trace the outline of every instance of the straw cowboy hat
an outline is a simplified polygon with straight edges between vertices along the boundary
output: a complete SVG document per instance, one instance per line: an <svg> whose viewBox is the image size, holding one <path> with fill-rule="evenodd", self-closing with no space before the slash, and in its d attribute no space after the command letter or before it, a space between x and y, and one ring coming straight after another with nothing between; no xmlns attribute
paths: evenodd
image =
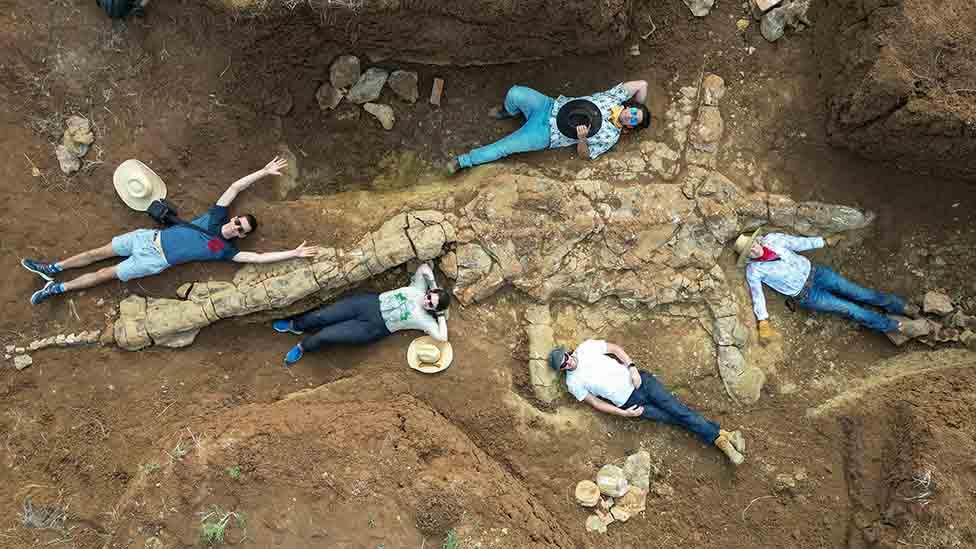
<svg viewBox="0 0 976 549"><path fill-rule="evenodd" d="M411 342L407 351L407 360L410 367L423 373L432 374L445 370L451 365L453 358L453 348L449 342L440 342L429 336L422 336Z"/></svg>
<svg viewBox="0 0 976 549"><path fill-rule="evenodd" d="M153 200L165 198L167 193L166 186L160 177L147 166L138 160L130 158L118 166L113 177L113 182L118 194L125 204L136 211L146 211Z"/></svg>
<svg viewBox="0 0 976 549"><path fill-rule="evenodd" d="M755 230L751 235L743 234L737 238L734 244L735 249L739 255L737 266L741 267L746 264L749 258L749 252L756 240L761 234L761 227Z"/></svg>

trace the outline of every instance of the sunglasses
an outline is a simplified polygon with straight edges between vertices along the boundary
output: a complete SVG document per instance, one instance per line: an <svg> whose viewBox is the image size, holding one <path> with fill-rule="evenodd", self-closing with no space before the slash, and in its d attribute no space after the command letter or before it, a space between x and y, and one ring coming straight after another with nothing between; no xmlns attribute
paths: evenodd
<svg viewBox="0 0 976 549"><path fill-rule="evenodd" d="M424 302L428 308L433 308L434 306L432 298L432 294L431 292L427 292L424 296Z"/></svg>
<svg viewBox="0 0 976 549"><path fill-rule="evenodd" d="M560 366L560 369L564 369L565 367L569 365L571 356L572 356L572 352L566 352L564 356L564 358Z"/></svg>
<svg viewBox="0 0 976 549"><path fill-rule="evenodd" d="M634 127L638 125L639 123L637 119L639 109L635 107L629 108L630 122L627 123L628 126Z"/></svg>
<svg viewBox="0 0 976 549"><path fill-rule="evenodd" d="M240 232L246 232L241 222L240 218L236 217L232 220L234 225Z"/></svg>

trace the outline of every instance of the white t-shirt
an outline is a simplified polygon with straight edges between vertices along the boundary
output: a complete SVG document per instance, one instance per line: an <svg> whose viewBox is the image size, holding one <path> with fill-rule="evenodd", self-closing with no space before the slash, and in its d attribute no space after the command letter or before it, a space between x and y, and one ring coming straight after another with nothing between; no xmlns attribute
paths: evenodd
<svg viewBox="0 0 976 549"><path fill-rule="evenodd" d="M573 370L567 372L567 389L581 402L589 393L605 399L619 407L623 406L632 394L634 388L628 368L613 358L606 355L608 351L607 341L601 340L586 340L577 347L573 353L577 360L577 367Z"/></svg>

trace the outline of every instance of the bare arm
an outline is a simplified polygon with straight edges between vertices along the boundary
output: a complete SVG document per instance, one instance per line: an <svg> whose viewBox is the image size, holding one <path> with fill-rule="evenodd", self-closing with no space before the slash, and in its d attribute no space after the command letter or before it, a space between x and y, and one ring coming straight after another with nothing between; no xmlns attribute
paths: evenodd
<svg viewBox="0 0 976 549"><path fill-rule="evenodd" d="M624 366L629 366L633 364L633 360L629 356L621 347L615 344L607 342L607 349L610 354L612 354L618 358Z"/></svg>
<svg viewBox="0 0 976 549"><path fill-rule="evenodd" d="M246 176L234 182L220 197L216 203L217 205L227 207L236 199L239 193L245 190L256 181L268 175L280 175L280 169L287 167L287 161L276 156L274 159L261 169Z"/></svg>
<svg viewBox="0 0 976 549"><path fill-rule="evenodd" d="M448 341L448 334L446 317L443 315L437 315L437 328L436 332L429 333L430 336L436 340L444 342Z"/></svg>
<svg viewBox="0 0 976 549"><path fill-rule="evenodd" d="M430 289L438 288L434 274L432 269L428 263L422 263L418 268L413 278L412 283L415 286L426 291ZM423 286L419 283L423 281Z"/></svg>
<svg viewBox="0 0 976 549"><path fill-rule="evenodd" d="M600 412L626 417L635 417L640 416L643 412L643 407L637 406L627 409L622 409L614 405L591 394L589 394L582 400Z"/></svg>
<svg viewBox="0 0 976 549"><path fill-rule="evenodd" d="M260 264L273 263L295 258L307 258L317 256L320 252L320 248L316 246L306 246L306 242L304 242L293 250L261 253L251 252L238 252L231 260L238 263L253 263Z"/></svg>
<svg viewBox="0 0 976 549"><path fill-rule="evenodd" d="M639 103L644 103L646 99L648 85L645 80L639 80L635 81L623 82L623 87L630 93L632 98Z"/></svg>
<svg viewBox="0 0 976 549"><path fill-rule="evenodd" d="M580 159L590 159L590 154L587 141L589 127L585 125L576 126L578 140L577 145L577 153Z"/></svg>

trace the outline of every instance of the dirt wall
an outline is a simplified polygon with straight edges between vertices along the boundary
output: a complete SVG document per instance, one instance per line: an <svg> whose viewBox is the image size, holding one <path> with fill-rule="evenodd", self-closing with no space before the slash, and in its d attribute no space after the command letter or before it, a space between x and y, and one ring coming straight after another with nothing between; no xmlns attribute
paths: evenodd
<svg viewBox="0 0 976 549"><path fill-rule="evenodd" d="M632 0L609 0L601 2L589 2L585 0L454 0L447 2L428 0L321 0L309 2L328 38L348 45L352 48L371 52L375 58L387 58L428 63L462 65L499 63L555 56L571 52L590 53L604 51L620 43L628 33L627 18ZM219 0L229 8L239 11L272 8L274 3L265 1Z"/></svg>
<svg viewBox="0 0 976 549"><path fill-rule="evenodd" d="M976 4L969 0L934 2L919 0L826 0L816 7L817 46L821 56L821 75L827 91L827 133L832 143L849 148L868 158L894 164L902 169L915 172L976 180L976 138Z"/></svg>

